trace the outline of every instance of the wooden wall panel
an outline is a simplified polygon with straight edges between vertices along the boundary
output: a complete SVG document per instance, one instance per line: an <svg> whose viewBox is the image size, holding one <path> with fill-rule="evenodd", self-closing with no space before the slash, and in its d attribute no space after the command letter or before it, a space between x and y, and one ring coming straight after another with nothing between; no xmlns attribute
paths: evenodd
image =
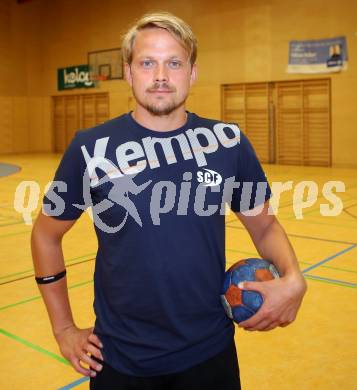
<svg viewBox="0 0 357 390"><path fill-rule="evenodd" d="M0 75L2 82L0 82L0 96L6 95L10 95L11 91L9 87L9 81L11 78L11 64L12 66L11 55L11 11L10 0L2 0L0 3Z"/></svg>
<svg viewBox="0 0 357 390"><path fill-rule="evenodd" d="M242 131L246 134L253 145L258 157L262 163L267 163L272 162L272 141L270 123L270 115L271 87L269 83L252 83L250 84L241 84L223 85L221 94L222 100L222 117L225 122L233 122L238 124Z"/></svg>
<svg viewBox="0 0 357 390"><path fill-rule="evenodd" d="M13 118L13 105L12 98L4 96L0 98L0 127L1 131L0 144L0 153L10 153L13 149L13 130L12 132L13 124L12 122Z"/></svg>
<svg viewBox="0 0 357 390"><path fill-rule="evenodd" d="M331 160L330 89L330 79L320 79L318 80L305 80L290 82L280 82L276 83L277 93L277 106L276 110L277 124L276 140L277 148L277 162L281 164L307 165L320 166L331 166Z"/></svg>
<svg viewBox="0 0 357 390"><path fill-rule="evenodd" d="M303 86L304 104L304 129L305 151L305 165L330 166L332 158L331 147L331 126L330 89L330 82L329 78L324 80L313 80L305 81Z"/></svg>
<svg viewBox="0 0 357 390"><path fill-rule="evenodd" d="M56 152L63 152L71 141L76 131L80 129L90 128L109 119L109 93L87 94L54 96L52 99L52 121L54 137L54 148Z"/></svg>
<svg viewBox="0 0 357 390"><path fill-rule="evenodd" d="M93 94L87 94L89 95L84 95L82 98L81 108L82 112L81 117L81 128L89 128L95 125L95 98Z"/></svg>
<svg viewBox="0 0 357 390"><path fill-rule="evenodd" d="M17 153L24 152L28 151L30 142L29 135L28 127L29 109L28 98L23 96L16 96L12 98L13 106L13 120L12 122L13 126L11 130L13 138L13 147L11 152ZM16 131L13 130L16 129Z"/></svg>
<svg viewBox="0 0 357 390"><path fill-rule="evenodd" d="M276 161L280 164L284 164L303 165L303 111L302 88L301 82L285 82L277 83L276 128Z"/></svg>
<svg viewBox="0 0 357 390"><path fill-rule="evenodd" d="M254 83L254 84L245 84L245 94L246 130L247 135L254 146L257 155L261 162L266 163L272 162L270 154L271 147L270 142L271 142L270 131L270 117L269 105L271 89L269 83Z"/></svg>
<svg viewBox="0 0 357 390"><path fill-rule="evenodd" d="M80 97L77 95L70 96L66 96L64 100L65 104L64 110L65 120L64 119L65 128L64 130L66 135L65 137L66 141L66 145L68 145L70 141L73 137L75 133L80 127L80 118L79 101Z"/></svg>
<svg viewBox="0 0 357 390"><path fill-rule="evenodd" d="M266 163L276 162L282 164L326 166L331 166L330 88L330 79L319 79L315 80L307 80L261 83L222 85L222 117L225 122L237 122L250 139L261 162Z"/></svg>
<svg viewBox="0 0 357 390"><path fill-rule="evenodd" d="M104 122L109 119L109 101L108 94L95 94L94 96L95 108L94 106L95 120L95 124L103 123Z"/></svg>
<svg viewBox="0 0 357 390"><path fill-rule="evenodd" d="M66 144L65 121L65 96L58 96L53 98L53 102L52 106L53 118L54 140L54 152L60 152L65 150Z"/></svg>
<svg viewBox="0 0 357 390"><path fill-rule="evenodd" d="M244 130L246 126L245 109L245 93L244 84L233 84L231 85L224 85L222 88L221 101L222 99L222 120L226 122L230 122L237 123Z"/></svg>

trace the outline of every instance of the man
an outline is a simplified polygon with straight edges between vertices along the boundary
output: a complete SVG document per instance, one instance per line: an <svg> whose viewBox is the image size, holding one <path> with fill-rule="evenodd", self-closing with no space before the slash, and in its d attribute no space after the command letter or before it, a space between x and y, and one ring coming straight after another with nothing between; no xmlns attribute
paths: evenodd
<svg viewBox="0 0 357 390"><path fill-rule="evenodd" d="M130 85L136 100L135 110L91 129L77 133L65 153L55 175L55 183L44 198L44 211L40 213L33 229L32 246L36 278L50 317L54 334L64 357L68 359L77 371L90 377L90 389L151 389L156 390L223 389L227 390L240 389L239 370L233 336L235 327L225 314L220 298L225 266L224 233L225 203L229 204L248 231L261 257L272 259L283 277L269 282L247 283L241 288L258 290L264 296L264 304L257 314L239 325L245 329L265 331L290 324L294 320L306 289L294 252L282 228L274 216L268 214L268 200L271 194L263 171L249 142L236 125L202 118L185 110L185 101L196 78L196 40L189 26L171 14L159 13L144 16L124 37L123 46L126 79ZM72 316L67 291L61 239L89 205L92 210L98 245L94 278L96 323L94 328L77 329ZM64 200L64 207L57 201L59 195Z"/></svg>

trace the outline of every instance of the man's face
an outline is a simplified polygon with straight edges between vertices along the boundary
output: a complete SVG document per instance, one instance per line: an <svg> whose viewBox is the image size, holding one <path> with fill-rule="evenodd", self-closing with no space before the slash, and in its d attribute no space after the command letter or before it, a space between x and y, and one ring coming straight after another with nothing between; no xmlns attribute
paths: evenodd
<svg viewBox="0 0 357 390"><path fill-rule="evenodd" d="M144 108L152 114L160 116L169 114L179 107L183 106L187 98L190 88L196 77L196 66L191 66L188 52L168 31L158 28L148 28L138 32L134 41L132 61L131 65L125 63L125 72L126 78L131 86L135 98L138 105Z"/></svg>

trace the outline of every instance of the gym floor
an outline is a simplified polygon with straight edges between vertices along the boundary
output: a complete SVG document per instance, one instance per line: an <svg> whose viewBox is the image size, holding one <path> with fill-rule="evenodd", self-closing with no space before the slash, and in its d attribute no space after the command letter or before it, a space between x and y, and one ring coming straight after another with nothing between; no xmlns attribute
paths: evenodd
<svg viewBox="0 0 357 390"><path fill-rule="evenodd" d="M288 327L268 332L249 332L236 328L236 343L239 357L243 389L279 389L299 390L303 389L326 390L340 388L346 390L357 390L357 346L356 329L357 307L356 303L357 273L357 170L349 169L264 165L269 182L293 180L293 186L304 180L316 181L318 188L318 197L313 205L302 210L303 219L297 219L292 206L292 190L283 194L280 203L278 218L286 230L298 256L299 262L308 283L308 291L296 321ZM22 169L0 178L0 244L1 250L0 301L0 337L3 360L1 366L0 389L88 389L88 379L77 373L61 355L52 334L46 310L35 282L30 249L31 225L26 225L21 214L14 209L14 194L19 183L25 180L36 181L40 187L40 202L46 184L51 180L60 159L60 154L0 155L0 162L17 165ZM75 320L79 327L90 327L94 324L93 301L93 273L97 242L90 217L84 213L64 239L64 249L70 298ZM248 235L231 212L226 218L226 247L227 267L242 258L258 256ZM329 203L322 194L323 184L330 180L336 180L345 182L345 192L335 194L342 200L343 210L338 216L330 217L320 215L320 205ZM39 208L31 213L33 218L37 215Z"/></svg>

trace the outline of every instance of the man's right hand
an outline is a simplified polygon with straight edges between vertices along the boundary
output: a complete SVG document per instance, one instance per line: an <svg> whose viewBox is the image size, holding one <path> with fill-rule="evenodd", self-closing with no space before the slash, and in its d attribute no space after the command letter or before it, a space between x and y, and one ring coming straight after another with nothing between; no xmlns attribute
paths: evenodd
<svg viewBox="0 0 357 390"><path fill-rule="evenodd" d="M88 354L92 355L98 359L104 361L100 348L103 347L99 339L93 332L93 328L79 329L74 325L56 333L55 332L55 337L59 346L61 353L72 365L76 371L86 376L96 377L96 371L102 371L103 366L95 360L91 358ZM89 365L88 369L82 366L83 362Z"/></svg>

